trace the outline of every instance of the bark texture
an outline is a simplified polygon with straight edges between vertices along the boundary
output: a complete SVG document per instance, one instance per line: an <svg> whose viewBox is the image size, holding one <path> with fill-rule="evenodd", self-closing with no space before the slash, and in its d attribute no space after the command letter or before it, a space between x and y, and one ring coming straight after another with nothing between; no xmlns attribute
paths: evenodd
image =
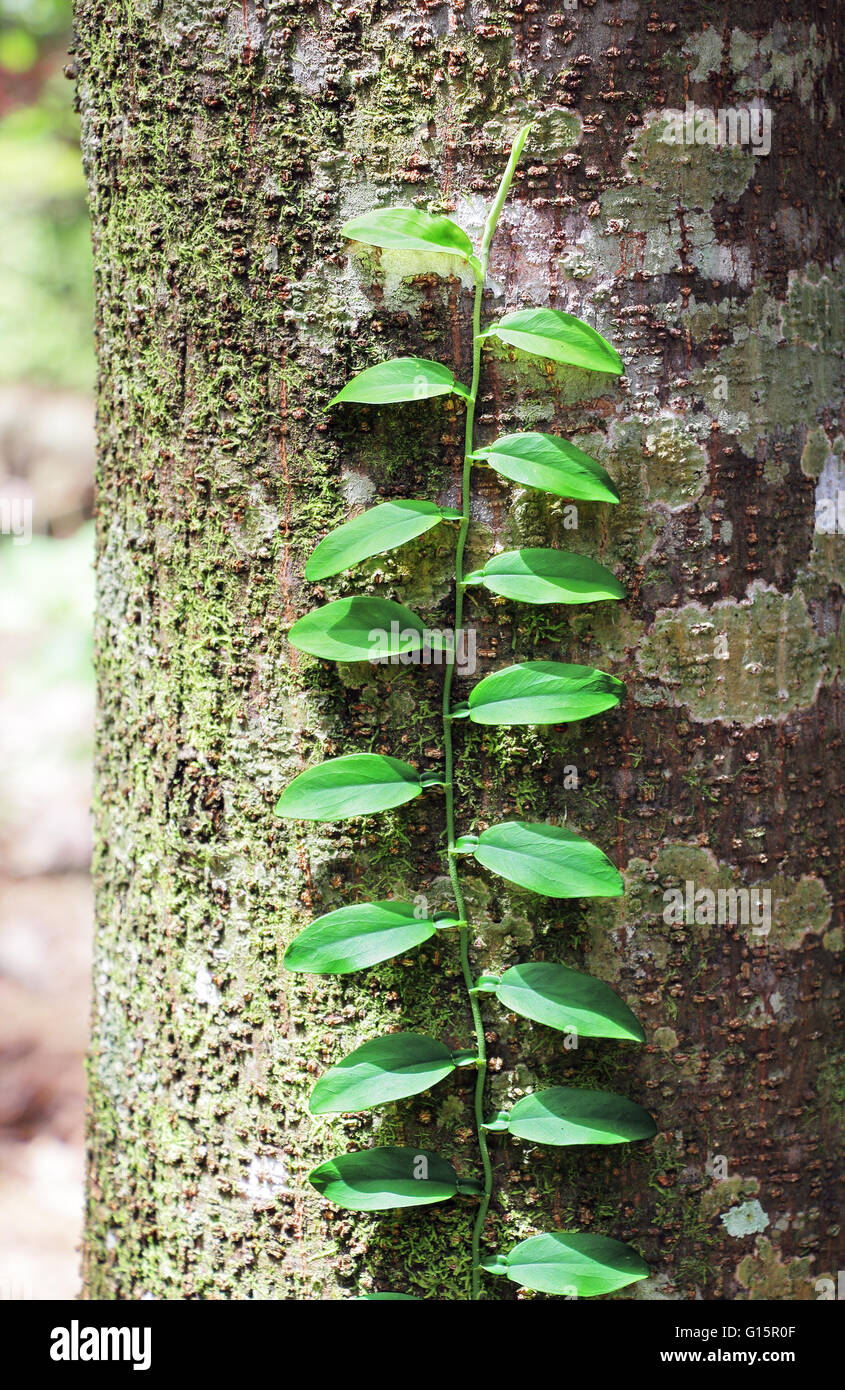
<svg viewBox="0 0 845 1390"><path fill-rule="evenodd" d="M369 1116L310 1122L306 1102L315 1075L367 1037L399 1025L467 1046L469 1014L449 938L341 983L283 973L283 947L314 915L358 898L424 893L435 907L448 903L437 792L391 815L296 834L271 811L290 776L326 754L374 749L435 769L441 757L437 668L330 666L291 652L284 634L320 598L367 591L401 599L435 628L449 621L451 537L437 531L319 591L301 578L313 541L366 502L398 495L456 500L463 414L450 399L385 411L323 409L350 372L406 350L469 368L469 289L457 264L343 247L341 222L377 204L418 202L477 231L516 127L540 115L493 250L490 311L544 303L583 315L621 349L628 373L618 386L493 347L486 352L480 429L541 428L567 436L608 466L623 492L618 509L581 504L573 531L562 503L484 475L477 492L468 561L479 565L492 546L561 544L611 564L630 589L625 605L528 609L473 591L481 672L520 658L583 660L625 677L630 695L621 712L549 731L458 729L460 830L511 817L563 820L603 846L627 875L624 900L560 905L467 871L478 969L497 971L531 955L585 968L615 984L647 1026L645 1049L595 1042L563 1053L558 1036L488 1004L492 1110L538 1084L590 1084L629 1093L658 1115L659 1139L629 1150L542 1151L515 1141L498 1145L490 1249L539 1230L573 1226L631 1240L654 1267L630 1298L815 1298L844 1263L836 1169L842 1134L840 819L839 630L843 536L814 530L814 494L830 495L842 466L836 200L840 144L834 7L821 3L462 3L341 4L78 0L75 55L95 242L99 364L97 938L85 1291L92 1298L341 1298L384 1287L447 1300L467 1298L470 1200L379 1218L338 1213L315 1198L305 1174L326 1155L375 1142L425 1144L476 1176L468 1072L431 1093ZM756 98L772 111L771 151L666 143L667 109L738 107ZM697 889L761 885L772 892L772 927L664 924L664 890L692 881ZM488 1297L515 1298L514 1286L489 1279Z"/></svg>

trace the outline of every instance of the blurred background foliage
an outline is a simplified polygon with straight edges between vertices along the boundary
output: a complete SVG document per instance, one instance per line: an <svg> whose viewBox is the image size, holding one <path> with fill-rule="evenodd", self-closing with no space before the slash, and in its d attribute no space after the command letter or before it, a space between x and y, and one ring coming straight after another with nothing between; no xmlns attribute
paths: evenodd
<svg viewBox="0 0 845 1390"><path fill-rule="evenodd" d="M72 85L64 75L72 10L68 0L0 0L0 333L0 381L21 380L89 390L93 382L91 257L84 181L80 163L78 119L72 105Z"/></svg>
<svg viewBox="0 0 845 1390"><path fill-rule="evenodd" d="M74 1298L79 1288L77 1245L81 1228L83 1177L84 1050L86 1046L92 910L88 876L90 781L94 695L91 650L93 595L93 409L92 272L88 221L72 83L64 76L71 25L70 0L0 0L0 519L0 757L4 792L0 802L0 1299ZM25 507L32 522L25 535L8 523L13 510Z"/></svg>

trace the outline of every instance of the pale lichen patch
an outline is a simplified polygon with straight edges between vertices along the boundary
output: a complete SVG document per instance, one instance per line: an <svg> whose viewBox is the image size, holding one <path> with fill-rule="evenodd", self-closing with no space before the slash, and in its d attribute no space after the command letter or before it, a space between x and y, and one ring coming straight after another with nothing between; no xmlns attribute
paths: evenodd
<svg viewBox="0 0 845 1390"><path fill-rule="evenodd" d="M675 703L685 705L695 720L719 720L747 724L782 718L791 711L811 705L827 672L827 643L817 635L801 592L785 596L770 588L755 584L744 601L721 600L708 609L695 602L677 610L660 609L638 652L638 665L645 676L659 679L672 694Z"/></svg>
<svg viewBox="0 0 845 1390"><path fill-rule="evenodd" d="M776 1245L764 1237L757 1242L754 1252L747 1255L739 1262L736 1272L738 1283L745 1289L749 1300L807 1300L817 1298L818 1294L811 1272L813 1257L784 1257Z"/></svg>
<svg viewBox="0 0 845 1390"><path fill-rule="evenodd" d="M711 73L718 73L722 65L723 57L723 40L722 33L718 28L708 26L698 33L689 36L684 42L683 51L696 62L689 75L692 82L704 81Z"/></svg>
<svg viewBox="0 0 845 1390"><path fill-rule="evenodd" d="M755 1235L765 1230L770 1224L770 1219L756 1198L729 1210L721 1215L720 1220L730 1235L739 1238Z"/></svg>
<svg viewBox="0 0 845 1390"><path fill-rule="evenodd" d="M803 275L792 274L785 300L778 300L757 289L745 300L726 299L717 304L700 304L691 296L684 312L667 310L667 320L687 329L699 341L712 329L731 339L711 361L689 374L689 395L702 399L723 433L735 436L749 455L755 454L759 441L800 426L816 427L819 412L826 408L837 409L842 387L842 365L835 326L845 308L845 288L840 267L829 266L822 272L813 266ZM780 482L786 466L767 450L763 474L768 482Z"/></svg>

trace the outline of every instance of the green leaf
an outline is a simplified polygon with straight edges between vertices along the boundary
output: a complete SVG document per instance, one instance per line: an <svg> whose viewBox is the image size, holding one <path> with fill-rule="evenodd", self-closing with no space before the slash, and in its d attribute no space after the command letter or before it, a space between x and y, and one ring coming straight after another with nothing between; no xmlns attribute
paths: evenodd
<svg viewBox="0 0 845 1390"><path fill-rule="evenodd" d="M353 219L342 227L341 233L348 238L379 247L423 251L433 251L456 255L468 260L473 254L472 244L466 233L448 217L431 215L413 208L393 207L370 211Z"/></svg>
<svg viewBox="0 0 845 1390"><path fill-rule="evenodd" d="M566 1087L552 1087L524 1097L515 1104L509 1113L507 1127L510 1133L526 1141L545 1145L565 1146L585 1144L609 1145L653 1138L658 1130L652 1117L643 1107L620 1095L608 1092Z"/></svg>
<svg viewBox="0 0 845 1390"><path fill-rule="evenodd" d="M500 474L514 481L562 497L578 500L618 503L619 494L611 478L603 468L575 446L555 436L536 432L509 434L499 438L487 448L476 451L471 457L485 460Z"/></svg>
<svg viewBox="0 0 845 1390"><path fill-rule="evenodd" d="M307 770L298 776L285 788L275 807L275 815L286 818L327 822L376 813L398 806L417 797L422 791L419 775L409 764L393 757L361 753L330 759Z"/></svg>
<svg viewBox="0 0 845 1390"><path fill-rule="evenodd" d="M337 1205L348 1209L373 1211L430 1204L452 1198L458 1190L458 1178L451 1163L431 1151L410 1147L391 1146L347 1153L331 1159L315 1168L309 1175L309 1180L321 1195Z"/></svg>
<svg viewBox="0 0 845 1390"><path fill-rule="evenodd" d="M590 976L555 963L531 962L511 967L501 978L495 992L503 1006L513 1012L563 1032L575 1033L579 1036L622 1039L642 1043L645 1039L644 1031L631 1010L607 984Z"/></svg>
<svg viewBox="0 0 845 1390"><path fill-rule="evenodd" d="M483 1126L484 1130L491 1133L508 1132L509 1126L508 1121L509 1117L507 1111L499 1110L485 1120Z"/></svg>
<svg viewBox="0 0 845 1390"><path fill-rule="evenodd" d="M456 382L452 372L442 364L426 359L410 357L392 359L364 370L351 379L329 403L329 407L345 402L381 405L428 398L455 392L465 397L469 394L463 386Z"/></svg>
<svg viewBox="0 0 845 1390"><path fill-rule="evenodd" d="M313 582L340 573L367 558L390 551L425 533L443 520L444 513L433 503L421 500L398 500L380 504L362 513L330 533L318 544L306 565L305 578Z"/></svg>
<svg viewBox="0 0 845 1390"><path fill-rule="evenodd" d="M400 1293L384 1292L364 1295L351 1301L423 1301L414 1296Z"/></svg>
<svg viewBox="0 0 845 1390"><path fill-rule="evenodd" d="M369 967L412 949L431 937L438 928L448 926L454 919L443 921L416 917L413 904L395 900L382 900L371 903L356 904L341 908L317 918L294 939L284 957L285 969L317 974L344 974Z"/></svg>
<svg viewBox="0 0 845 1390"><path fill-rule="evenodd" d="M624 882L619 872L597 846L566 828L543 823L528 823L512 821L495 825L481 832L473 852L477 861L498 875L533 891L553 898L620 896L624 893Z"/></svg>
<svg viewBox="0 0 845 1390"><path fill-rule="evenodd" d="M619 600L625 596L625 590L610 571L587 557L554 549L531 548L501 553L492 557L481 570L466 576L465 584L480 583L490 591L512 600L541 604L546 603L576 604L605 599Z"/></svg>
<svg viewBox="0 0 845 1390"><path fill-rule="evenodd" d="M495 335L508 344L524 351L572 366L618 375L624 373L624 365L619 355L612 345L585 322L567 313L547 308L531 308L510 313L488 328L484 336Z"/></svg>
<svg viewBox="0 0 845 1390"><path fill-rule="evenodd" d="M493 725L552 724L587 718L617 706L624 692L624 684L616 678L591 667L553 662L526 662L502 669L484 678L473 689L468 698L469 716L474 723Z"/></svg>
<svg viewBox="0 0 845 1390"><path fill-rule="evenodd" d="M646 1277L650 1272L648 1265L631 1246L604 1236L563 1231L533 1236L517 1244L505 1257L506 1269L502 1269L501 1256L483 1263L482 1267L493 1273L505 1273L508 1278L520 1286L544 1293L584 1297L607 1294Z"/></svg>
<svg viewBox="0 0 845 1390"><path fill-rule="evenodd" d="M296 649L323 659L342 661L375 660L423 649L425 627L417 615L394 601L372 597L360 596L336 600L309 612L296 622L288 634L288 640Z"/></svg>
<svg viewBox="0 0 845 1390"><path fill-rule="evenodd" d="M415 1033L394 1033L365 1042L332 1068L319 1080L312 1093L309 1107L311 1114L320 1114L363 1110L425 1091L449 1075L456 1066L451 1051L440 1042Z"/></svg>

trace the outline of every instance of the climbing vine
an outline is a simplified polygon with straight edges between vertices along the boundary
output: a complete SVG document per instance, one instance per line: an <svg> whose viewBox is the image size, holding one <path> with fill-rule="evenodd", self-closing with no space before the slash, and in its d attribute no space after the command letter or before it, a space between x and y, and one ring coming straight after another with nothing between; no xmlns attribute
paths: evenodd
<svg viewBox="0 0 845 1390"><path fill-rule="evenodd" d="M466 422L460 510L440 507L428 499L382 502L335 530L318 544L306 566L306 579L316 582L343 572L368 557L391 551L443 522L456 525L454 622L451 637L440 634L445 662L442 704L444 776L420 775L408 762L365 752L329 759L301 773L284 789L275 809L281 817L328 822L386 811L440 786L445 796L446 850L454 910L420 916L413 903L393 899L346 906L318 918L293 941L285 956L286 969L322 974L346 974L402 954L438 932L455 932L475 1033L473 1048L457 1051L423 1035L401 1031L367 1041L322 1076L311 1095L312 1114L364 1110L425 1091L461 1067L475 1068L474 1112L481 1178L463 1180L442 1155L412 1147L388 1146L342 1154L313 1169L309 1180L326 1199L344 1208L369 1211L432 1204L464 1194L479 1200L472 1230L471 1298L483 1296L482 1273L501 1275L530 1290L574 1296L604 1295L646 1276L648 1267L632 1247L604 1236L568 1231L537 1233L506 1252L481 1252L494 1178L487 1135L500 1131L539 1145L621 1144L654 1136L655 1122L643 1108L616 1093L552 1086L521 1099L508 1111L485 1117L486 1046L480 999L490 994L506 1009L571 1036L644 1041L643 1029L623 1001L603 982L558 964L540 961L515 965L499 977L473 975L468 914L461 882L460 860L470 856L487 870L536 893L556 899L622 895L623 878L600 849L566 827L510 820L475 833L456 834L454 722L465 719L484 725L545 725L583 719L617 706L625 689L619 679L591 667L547 661L524 662L493 672L475 685L465 703L452 702L466 587L477 585L517 602L570 604L621 599L625 591L611 572L587 558L552 549L531 548L495 554L480 570L464 573L464 554L470 522L471 469L485 465L512 481L570 499L618 503L618 492L605 470L577 448L556 436L534 432L509 434L476 448L475 417L484 341L494 336L512 347L569 366L617 375L624 369L616 350L586 323L559 310L532 308L511 312L483 330L480 319L491 244L527 135L527 125L516 138L477 252L465 232L450 219L407 208L387 208L358 217L342 229L348 238L373 245L459 256L474 276L472 380L468 389L441 363L414 357L394 358L356 374L330 403L394 404L452 393L465 402ZM420 652L432 638L417 615L394 601L357 595L329 602L296 622L288 636L295 649L334 661L389 659ZM399 1300L408 1295L381 1292L367 1297Z"/></svg>

